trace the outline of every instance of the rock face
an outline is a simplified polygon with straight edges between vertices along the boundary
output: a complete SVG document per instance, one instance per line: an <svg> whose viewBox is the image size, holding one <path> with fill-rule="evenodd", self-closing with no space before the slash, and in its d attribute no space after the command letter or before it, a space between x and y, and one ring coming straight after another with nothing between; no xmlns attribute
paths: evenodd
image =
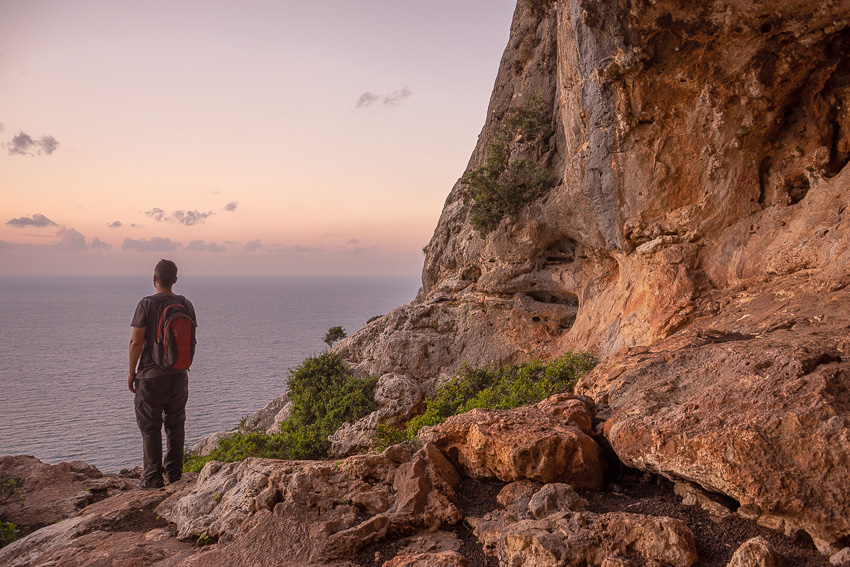
<svg viewBox="0 0 850 567"><path fill-rule="evenodd" d="M836 553L850 539L850 374L847 367L850 269L850 222L846 211L850 182L850 6L845 0L825 2L720 0L689 7L671 0L602 1L545 0L519 3L479 142L468 168L482 166L509 111L537 99L551 112L552 135L534 163L554 173L556 186L485 234L473 229L462 182L453 187L426 253L422 290L415 301L374 322L335 348L362 373L407 375L428 390L464 362L487 367L579 349L593 349L604 363L583 380L582 391L604 405L605 433L618 456L628 465L692 483L738 501L741 513L786 533L808 532L824 553Z"/></svg>

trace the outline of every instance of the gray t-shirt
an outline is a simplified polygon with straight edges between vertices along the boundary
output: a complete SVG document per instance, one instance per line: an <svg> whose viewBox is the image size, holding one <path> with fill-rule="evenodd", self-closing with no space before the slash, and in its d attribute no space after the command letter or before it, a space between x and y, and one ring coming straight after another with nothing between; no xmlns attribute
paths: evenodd
<svg viewBox="0 0 850 567"><path fill-rule="evenodd" d="M181 298L197 326L197 319L193 305L187 298L174 294L158 293L141 299L136 309L131 323L131 327L145 327L145 340L136 373L136 379L143 379L166 375L179 374L187 374L187 370L177 370L162 368L154 362L151 352L155 342L158 310L159 305L169 297Z"/></svg>

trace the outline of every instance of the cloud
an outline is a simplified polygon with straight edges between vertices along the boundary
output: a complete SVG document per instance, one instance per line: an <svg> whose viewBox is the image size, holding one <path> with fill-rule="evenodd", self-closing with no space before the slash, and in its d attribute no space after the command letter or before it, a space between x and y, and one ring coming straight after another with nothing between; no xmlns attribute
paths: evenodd
<svg viewBox="0 0 850 567"><path fill-rule="evenodd" d="M88 247L86 243L84 235L72 228L63 227L56 233L60 241L55 246L68 250L86 250Z"/></svg>
<svg viewBox="0 0 850 567"><path fill-rule="evenodd" d="M347 243L351 245L356 245L360 243L359 239L355 238L351 238Z"/></svg>
<svg viewBox="0 0 850 567"><path fill-rule="evenodd" d="M259 240L253 240L246 243L243 247L243 251L248 252L253 252L259 250L263 248L263 246Z"/></svg>
<svg viewBox="0 0 850 567"><path fill-rule="evenodd" d="M235 211L237 208L238 203L234 201L233 201L231 202L230 202L226 205L224 210L227 211Z"/></svg>
<svg viewBox="0 0 850 567"><path fill-rule="evenodd" d="M367 91L360 95L356 104L355 108L364 108L369 106L380 100L381 97L369 91Z"/></svg>
<svg viewBox="0 0 850 567"><path fill-rule="evenodd" d="M125 238L122 246L122 250L146 252L172 252L183 246L178 242L173 242L168 238L153 237L149 240L143 239L135 239Z"/></svg>
<svg viewBox="0 0 850 567"><path fill-rule="evenodd" d="M121 221L117 220L115 221L106 225L110 228L120 228L122 225Z"/></svg>
<svg viewBox="0 0 850 567"><path fill-rule="evenodd" d="M372 106L379 103L385 107L390 108L396 106L406 99L412 96L412 91L404 84L400 90L387 94L378 94L368 91L361 94L356 103L355 108L364 108Z"/></svg>
<svg viewBox="0 0 850 567"><path fill-rule="evenodd" d="M167 221L167 216L164 210L159 208L154 208L144 212L144 214L149 217L157 221L163 222Z"/></svg>
<svg viewBox="0 0 850 567"><path fill-rule="evenodd" d="M59 142L52 136L43 136L38 142L38 144L46 155L50 155L59 147Z"/></svg>
<svg viewBox="0 0 850 567"><path fill-rule="evenodd" d="M89 247L94 250L109 250L113 247L109 244L104 242L97 238L94 238L90 243Z"/></svg>
<svg viewBox="0 0 850 567"><path fill-rule="evenodd" d="M204 212L200 212L196 210L184 211L177 210L172 215L176 222L183 224L187 226L191 226L202 223L210 216L214 215L213 211Z"/></svg>
<svg viewBox="0 0 850 567"><path fill-rule="evenodd" d="M216 214L212 211L203 212L196 210L187 210L189 211L178 210L169 215L162 208L153 208L143 213L147 216L158 222L174 222L182 224L186 226L193 226L202 223L210 216Z"/></svg>
<svg viewBox="0 0 850 567"><path fill-rule="evenodd" d="M304 253L319 252L324 251L318 247L312 247L306 246L299 244L293 245L295 246L288 247L288 250L300 253Z"/></svg>
<svg viewBox="0 0 850 567"><path fill-rule="evenodd" d="M41 228L51 226L58 226L58 224L41 214L37 213L29 217L20 217L11 219L4 224L15 227L22 227L29 226Z"/></svg>
<svg viewBox="0 0 850 567"><path fill-rule="evenodd" d="M183 249L189 251L212 252L223 252L227 250L226 246L217 244L215 241L206 244L204 240L196 240L191 242Z"/></svg>
<svg viewBox="0 0 850 567"><path fill-rule="evenodd" d="M57 149L60 144L53 136L43 136L37 140L25 132L21 131L15 135L7 146L9 155L28 155L32 156L45 154L50 155Z"/></svg>
<svg viewBox="0 0 850 567"><path fill-rule="evenodd" d="M0 131L3 131L4 130L4 126L1 122L0 124Z"/></svg>

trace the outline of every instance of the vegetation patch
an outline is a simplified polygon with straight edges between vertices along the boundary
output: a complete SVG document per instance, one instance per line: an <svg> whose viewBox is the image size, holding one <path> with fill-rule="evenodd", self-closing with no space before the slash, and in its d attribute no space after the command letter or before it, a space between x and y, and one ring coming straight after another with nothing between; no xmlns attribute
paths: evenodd
<svg viewBox="0 0 850 567"><path fill-rule="evenodd" d="M327 352L305 359L299 366L290 370L288 389L291 406L290 417L281 424L280 432L273 434L237 432L219 442L216 448L207 457L188 453L184 463L184 471L198 471L210 460L228 462L242 460L249 457L292 459L318 459L326 457L329 446L327 438L346 422L353 422L371 412L375 408L374 391L377 380L372 376L364 380L356 379L347 368L339 355Z"/></svg>
<svg viewBox="0 0 850 567"><path fill-rule="evenodd" d="M396 443L414 440L422 427L440 424L450 417L476 408L499 409L509 409L536 402L563 391L572 391L579 378L595 366L596 360L590 353L584 352L573 353L569 352L547 363L537 360L518 365L505 366L496 370L474 368L464 365L453 378L440 387L434 395L427 399L425 412L409 421L406 427L383 427L378 430L379 447L386 447Z"/></svg>
<svg viewBox="0 0 850 567"><path fill-rule="evenodd" d="M538 162L549 149L547 142L551 135L551 114L544 103L537 97L530 97L523 104L508 111L498 127L495 140L489 147L484 165L466 172L461 179L464 201L470 207L471 223L480 233L485 234L494 229L503 218L514 216L526 205L541 195L552 186L553 176L550 170L538 166Z"/></svg>
<svg viewBox="0 0 850 567"><path fill-rule="evenodd" d="M17 504L22 507L25 505L25 498L22 489L23 481L19 478L13 478L0 481L0 507L4 508L13 504ZM17 539L18 533L17 527L14 523L0 520L0 548L1 548L13 542Z"/></svg>

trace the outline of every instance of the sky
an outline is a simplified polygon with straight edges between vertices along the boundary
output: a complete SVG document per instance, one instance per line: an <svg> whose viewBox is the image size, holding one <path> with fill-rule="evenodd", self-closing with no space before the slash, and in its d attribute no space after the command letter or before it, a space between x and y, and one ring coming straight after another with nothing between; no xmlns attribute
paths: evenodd
<svg viewBox="0 0 850 567"><path fill-rule="evenodd" d="M431 0L423 3L392 0L168 0L0 0L0 274L147 274L160 257L175 259L183 273L297 275L419 275L427 245L452 184L462 175L482 125L517 0Z"/></svg>

